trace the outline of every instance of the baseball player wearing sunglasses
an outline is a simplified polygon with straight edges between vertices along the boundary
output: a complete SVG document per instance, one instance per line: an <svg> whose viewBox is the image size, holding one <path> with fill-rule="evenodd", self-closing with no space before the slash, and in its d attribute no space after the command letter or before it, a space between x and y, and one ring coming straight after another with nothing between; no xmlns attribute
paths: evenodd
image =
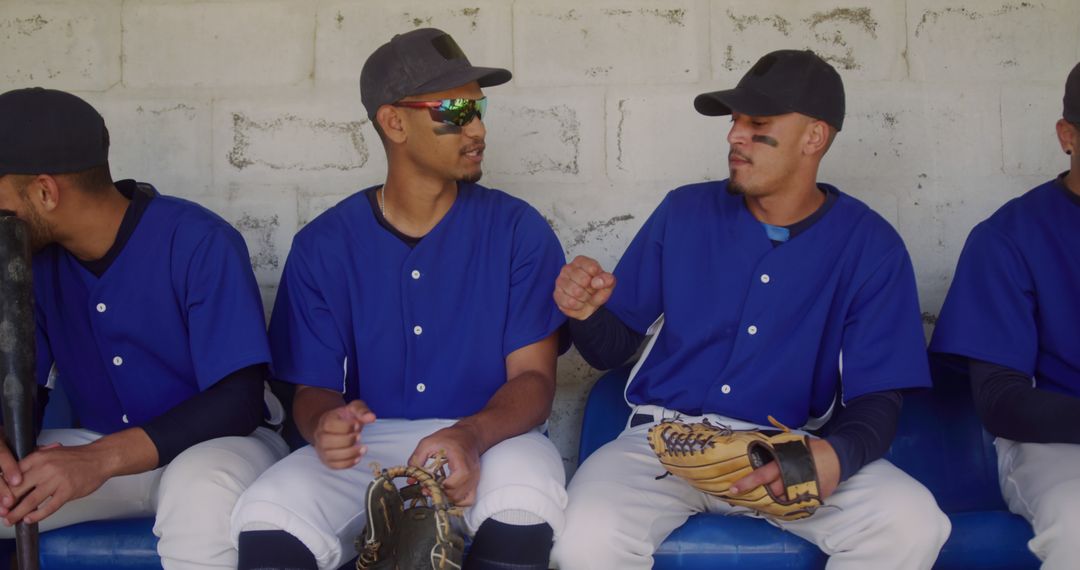
<svg viewBox="0 0 1080 570"><path fill-rule="evenodd" d="M451 500L463 508L467 533L475 535L464 567L476 569L546 569L552 538L561 531L566 497L561 456L542 432L554 398L558 332L565 320L550 297L549 285L565 262L560 243L541 215L522 200L479 185L485 148L485 87L503 84L512 76L508 70L472 66L451 37L437 29L419 29L393 38L370 55L361 72L361 98L388 154L386 182L356 193L311 222L294 239L271 318L270 335L275 377L297 385L293 410L299 432L311 443L275 465L241 498L233 517L233 533L238 536L241 568L336 568L357 554L353 543L366 522L363 491L374 477L369 464L422 466L432 456L445 451L450 472L444 486Z"/></svg>

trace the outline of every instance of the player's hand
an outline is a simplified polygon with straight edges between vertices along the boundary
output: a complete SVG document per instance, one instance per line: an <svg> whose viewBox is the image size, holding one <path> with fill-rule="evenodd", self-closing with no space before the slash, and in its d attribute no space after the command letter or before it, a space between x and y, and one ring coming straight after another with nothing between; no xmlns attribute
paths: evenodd
<svg viewBox="0 0 1080 570"><path fill-rule="evenodd" d="M6 515L8 510L14 506L16 502L16 496L10 488L22 482L22 474L17 461L11 450L7 447L1 429L0 431L0 474L3 474L0 478L0 516Z"/></svg>
<svg viewBox="0 0 1080 570"><path fill-rule="evenodd" d="M814 459L822 502L831 495L839 484L840 471L839 460L832 446L825 439L811 438L809 444L810 451ZM782 497L787 496L780 476L779 466L774 461L756 469L746 476L735 482L730 489L731 494L737 495L747 492L761 485L768 485L774 495Z"/></svg>
<svg viewBox="0 0 1080 570"><path fill-rule="evenodd" d="M556 280L553 297L558 307L566 316L579 320L583 320L589 317L610 298L616 283L614 275L604 271L598 262L588 257L578 256L564 266Z"/></svg>
<svg viewBox="0 0 1080 570"><path fill-rule="evenodd" d="M332 469L345 469L356 465L367 450L361 442L361 431L363 427L375 421L375 415L362 400L354 400L343 406L331 409L321 415L314 434L314 446L322 463Z"/></svg>
<svg viewBox="0 0 1080 570"><path fill-rule="evenodd" d="M474 505L476 498L476 491L480 477L480 463L479 440L470 427L459 423L440 430L422 439L408 461L411 466L423 467L427 460L440 452L444 452L448 461L450 474L443 483L443 487L448 497L455 505L464 507Z"/></svg>
<svg viewBox="0 0 1080 570"><path fill-rule="evenodd" d="M58 510L67 502L88 495L99 488L111 476L105 469L106 462L97 449L91 445L70 446L66 447L54 443L38 449L19 462L18 467L22 474L22 482L9 487L19 501L13 508L0 509L6 526L22 522L29 524L38 523Z"/></svg>

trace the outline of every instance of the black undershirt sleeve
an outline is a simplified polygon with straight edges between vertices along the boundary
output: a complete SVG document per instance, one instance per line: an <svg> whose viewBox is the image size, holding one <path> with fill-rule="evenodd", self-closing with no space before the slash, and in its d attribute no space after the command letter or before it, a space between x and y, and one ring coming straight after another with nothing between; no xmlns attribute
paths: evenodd
<svg viewBox="0 0 1080 570"><path fill-rule="evenodd" d="M571 339L584 359L596 369L603 370L614 368L623 364L634 355L646 336L630 328L605 307L601 306L586 320L568 319L568 327Z"/></svg>
<svg viewBox="0 0 1080 570"><path fill-rule="evenodd" d="M260 425L263 418L263 396L264 382L269 376L267 364L258 364L235 371L207 389L177 405L171 409L141 426L157 448L159 458L158 467L168 464L179 454L195 444L219 437L248 435Z"/></svg>
<svg viewBox="0 0 1080 570"><path fill-rule="evenodd" d="M838 456L840 464L840 482L845 481L867 464L884 456L888 449L895 435L903 399L900 391L892 390L868 394L855 398L842 407L823 429L824 439L830 443Z"/></svg>
<svg viewBox="0 0 1080 570"><path fill-rule="evenodd" d="M1080 443L1080 398L1039 389L1033 386L1030 377L1016 370L996 364L969 358L968 365L971 385L977 411L987 430L995 436L1023 442L1040 443Z"/></svg>

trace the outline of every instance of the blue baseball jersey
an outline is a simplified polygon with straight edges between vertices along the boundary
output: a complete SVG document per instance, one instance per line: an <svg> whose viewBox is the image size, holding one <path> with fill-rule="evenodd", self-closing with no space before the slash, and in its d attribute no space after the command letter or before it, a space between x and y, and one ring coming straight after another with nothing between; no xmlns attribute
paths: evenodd
<svg viewBox="0 0 1080 570"><path fill-rule="evenodd" d="M803 426L809 418L824 416L839 394L845 401L877 391L929 386L930 381L913 269L903 241L888 223L862 203L830 186L820 185L838 198L818 222L776 248L739 196L730 195L723 181L686 186L669 193L637 234L614 272L618 281L607 307L629 326L642 333L663 313L666 321L652 349L626 393L633 404L654 404L691 414L714 413L766 425L768 414L789 426Z"/></svg>
<svg viewBox="0 0 1080 570"><path fill-rule="evenodd" d="M963 249L930 345L931 351L959 355L1008 367L1033 377L1039 388L1080 398L1080 201L1070 196L1059 179L1040 186L1009 202L972 230Z"/></svg>
<svg viewBox="0 0 1080 570"><path fill-rule="evenodd" d="M528 204L503 192L460 182L456 200L440 222L412 248L378 223L364 191L354 194L312 221L296 235L286 264L271 319L270 334L275 376L289 382L341 391L347 400L362 398L379 417L409 418L462 417L478 412L507 380L505 358L516 350L539 341L554 333L565 321L552 300L553 283L565 261L561 246L546 221Z"/></svg>
<svg viewBox="0 0 1080 570"><path fill-rule="evenodd" d="M37 329L37 379L44 386L53 363L83 428L106 434L145 423L239 369L270 361L262 305L245 244L240 234L217 215L194 203L168 196L156 196L150 203L126 245L101 277L97 277L60 245L49 245L33 257Z"/></svg>

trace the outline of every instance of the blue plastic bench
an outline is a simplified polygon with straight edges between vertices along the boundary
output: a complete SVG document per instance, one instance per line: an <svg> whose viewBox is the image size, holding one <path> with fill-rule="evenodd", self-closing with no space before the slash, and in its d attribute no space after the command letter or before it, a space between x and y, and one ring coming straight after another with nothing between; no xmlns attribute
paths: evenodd
<svg viewBox="0 0 1080 570"><path fill-rule="evenodd" d="M929 488L952 522L953 531L934 568L945 570L998 569L1037 569L1040 563L1025 546L1033 535L1029 523L1008 511L1002 499L997 482L996 454L990 435L981 427L965 380L949 377L947 369L935 369L936 388L906 397L897 435L886 457ZM666 539L655 553L655 569L819 569L825 566L826 556L813 544L756 519L709 514L695 515ZM578 459L583 462L592 452L621 433L630 411L622 396L629 367L608 371L592 388L585 408Z"/></svg>

